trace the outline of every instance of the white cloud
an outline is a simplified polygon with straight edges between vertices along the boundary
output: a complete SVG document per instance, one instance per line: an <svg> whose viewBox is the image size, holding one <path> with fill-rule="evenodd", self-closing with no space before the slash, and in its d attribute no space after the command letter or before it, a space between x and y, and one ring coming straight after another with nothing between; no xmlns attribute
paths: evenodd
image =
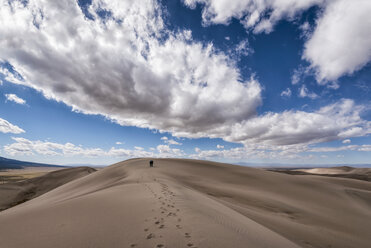
<svg viewBox="0 0 371 248"><path fill-rule="evenodd" d="M346 139L342 141L343 144L347 144L351 143L351 140L350 139Z"/></svg>
<svg viewBox="0 0 371 248"><path fill-rule="evenodd" d="M181 145L183 144L172 139L169 140L165 142L168 143L170 145Z"/></svg>
<svg viewBox="0 0 371 248"><path fill-rule="evenodd" d="M212 43L206 44L192 40L192 33L188 30L174 32L167 30L163 23L161 6L154 0L134 1L113 1L94 0L88 10L95 20L86 18L76 2L72 0L43 2L35 0L31 0L24 4L19 1L10 1L0 0L0 37L0 59L8 61L21 76L19 79L3 67L3 73L16 78L9 81L30 86L40 91L47 97L62 101L77 111L92 114L101 114L120 124L167 131L177 136L198 137L207 135L209 129L224 129L234 123L249 119L256 114L256 109L261 103L261 85L253 78L243 81L235 61L229 58L227 54L215 49ZM103 20L96 14L101 8L111 12L111 16Z"/></svg>
<svg viewBox="0 0 371 248"><path fill-rule="evenodd" d="M299 27L302 32L302 35L301 36L305 38L309 38L309 37L311 34L313 30L313 29L310 25L308 21L305 22Z"/></svg>
<svg viewBox="0 0 371 248"><path fill-rule="evenodd" d="M217 149L224 149L224 146L222 145L217 144L216 148L217 146Z"/></svg>
<svg viewBox="0 0 371 248"><path fill-rule="evenodd" d="M102 149L98 148L83 148L70 143L61 144L47 141L39 141L41 140L33 141L19 137L13 137L14 143L4 146L4 151L8 154L13 156L18 155L29 155L38 154L52 156L58 155L75 156L81 156L92 157L105 155L105 153Z"/></svg>
<svg viewBox="0 0 371 248"><path fill-rule="evenodd" d="M336 0L327 2L327 6L322 15L317 21L317 25L312 35L305 45L303 57L311 63L311 66L317 70L317 78L320 83L325 83L329 80L335 80L345 74L351 74L361 68L369 62L371 58L371 20L369 16L371 11L371 1L359 0Z"/></svg>
<svg viewBox="0 0 371 248"><path fill-rule="evenodd" d="M303 98L307 97L311 99L315 99L318 98L318 95L313 92L309 92L306 86L304 85L303 84L299 90L299 97Z"/></svg>
<svg viewBox="0 0 371 248"><path fill-rule="evenodd" d="M178 149L172 148L168 145L158 145L157 148L156 148L159 153L161 157L178 157L185 156L185 154L182 150Z"/></svg>
<svg viewBox="0 0 371 248"><path fill-rule="evenodd" d="M170 145L181 145L183 144L172 139L169 139L169 138L165 136L160 139L162 140L166 143Z"/></svg>
<svg viewBox="0 0 371 248"><path fill-rule="evenodd" d="M100 148L86 148L69 143L70 142L64 144L53 142L36 140L34 141L19 137L13 137L14 143L10 144L4 146L4 151L11 156L22 155L34 155L57 156L69 156L98 157L123 157L127 158L138 157L177 157L184 156L184 152L179 149L175 149L171 148L167 145L159 145L156 150L151 148L149 152L140 147L134 147L134 149L124 149L112 147L110 150L104 150Z"/></svg>
<svg viewBox="0 0 371 248"><path fill-rule="evenodd" d="M306 160L315 158L315 155L308 153L329 153L327 154L323 154L319 157L324 158L328 158L332 152L347 151L355 151L364 152L371 151L371 145L352 145L336 147L313 147L309 145L294 145L276 146L249 144L242 147L220 150L222 149L214 150L202 150L198 148L195 149L196 154L191 154L190 157L197 159L232 159L236 161L240 161L252 159L269 159L275 161L278 159L282 160L292 159L299 160Z"/></svg>
<svg viewBox="0 0 371 248"><path fill-rule="evenodd" d="M4 119L0 118L0 132L5 133L11 133L15 134L24 133L25 131L21 128L11 123Z"/></svg>
<svg viewBox="0 0 371 248"><path fill-rule="evenodd" d="M362 119L360 115L365 108L364 106L356 105L352 100L344 99L331 105L325 106L314 112L294 111L285 111L281 113L268 113L251 119L240 124L233 125L230 134L223 139L233 142L240 142L246 144L263 144L281 146L279 145L304 144L324 142L334 140L341 140L347 138L358 136L363 136L371 133L371 122Z"/></svg>
<svg viewBox="0 0 371 248"><path fill-rule="evenodd" d="M359 117L363 106L356 106L352 100L343 100L314 112L294 111L256 115L256 109L262 102L262 87L254 77L243 81L235 60L230 59L228 55L216 49L212 43L206 44L192 40L192 33L188 30L174 32L167 30L163 23L161 6L155 0L131 1L113 1L94 0L88 10L94 21L85 17L75 0L41 2L32 0L24 4L19 1L0 0L0 59L9 62L19 74L11 72L3 67L0 72L8 81L33 87L48 97L61 101L84 113L101 114L120 124L167 131L176 137L199 137L222 138L227 141L280 146L294 144L306 144L364 135L370 132L370 123ZM204 2L204 21L226 23L233 17L243 19L244 25L258 31L266 31L281 18L292 18L299 12L323 1L234 1L188 1L187 5L193 6L198 2ZM181 150L170 148L170 143L156 149L169 154L181 154ZM96 14L101 8L110 11L111 15L103 20ZM125 154L128 150L113 148L112 152ZM130 150L129 154L138 154Z"/></svg>
<svg viewBox="0 0 371 248"><path fill-rule="evenodd" d="M18 104L22 104L20 105L26 104L26 101L23 99L14 94L5 94L5 96L7 100L8 101L12 101Z"/></svg>
<svg viewBox="0 0 371 248"><path fill-rule="evenodd" d="M371 145L361 145L363 146L359 147L358 151L362 151L369 152L371 151Z"/></svg>
<svg viewBox="0 0 371 248"><path fill-rule="evenodd" d="M335 147L319 147L308 149L309 152L330 152L349 151L371 151L371 145L363 144L365 145L351 145Z"/></svg>
<svg viewBox="0 0 371 248"><path fill-rule="evenodd" d="M221 149L215 150L203 150L199 149L195 150L195 154L189 156L196 159L231 159L239 161L251 159L295 159L299 158L304 159L309 159L308 155L305 156L298 154L304 151L304 149L299 149L295 146L292 147L284 146L278 148L276 147L271 147L272 149L266 146L261 146L254 145L250 146L246 146L222 150Z"/></svg>
<svg viewBox="0 0 371 248"><path fill-rule="evenodd" d="M112 147L110 150L106 151L105 155L103 156L114 157L118 157L122 158L123 157L128 158L147 157L156 157L156 156L152 151L150 152L144 150L132 149L134 150L128 149L118 148Z"/></svg>
<svg viewBox="0 0 371 248"><path fill-rule="evenodd" d="M292 0L271 0L267 1L253 0L238 0L234 1L224 0L183 0L186 6L194 9L198 3L202 6L202 16L204 25L219 24L229 24L232 18L236 18L244 25L247 30L253 30L254 33L266 32L267 33L271 32L278 21L284 19L291 20L306 10L313 6L318 6L322 9L320 14L317 18L315 27L310 27L309 23L305 22L299 27L302 31L302 37L308 39L304 48L303 58L311 63L311 67L315 69L317 73L317 79L319 83L325 84L329 81L333 81L346 74L351 74L366 65L371 59L371 22L369 16L371 9L371 1L363 0L356 0L352 1L346 0L308 0L304 1ZM298 79L294 77L293 83Z"/></svg>
<svg viewBox="0 0 371 248"><path fill-rule="evenodd" d="M118 145L122 145L123 143L119 141L118 141L114 144Z"/></svg>
<svg viewBox="0 0 371 248"><path fill-rule="evenodd" d="M133 147L137 150L144 150L144 148L139 146L138 146Z"/></svg>
<svg viewBox="0 0 371 248"><path fill-rule="evenodd" d="M292 93L290 88L285 89L287 90L282 91L280 95L283 97L290 97Z"/></svg>
<svg viewBox="0 0 371 248"><path fill-rule="evenodd" d="M16 84L24 84L25 80L17 73L10 72L8 68L2 67L3 61L1 57L0 58L0 75L2 75L6 81ZM1 29L1 24L0 26L0 31Z"/></svg>
<svg viewBox="0 0 371 248"><path fill-rule="evenodd" d="M201 4L203 6L202 17L205 25L216 24L229 24L230 20L233 18L239 19L244 26L248 29L252 29L256 32L268 32L272 31L274 25L281 19L293 19L298 14L312 6L323 3L325 0L308 0L304 1L290 0L272 0L268 1L252 0L238 0L234 1L224 0L183 0L186 5L191 8L195 8L197 4Z"/></svg>
<svg viewBox="0 0 371 248"><path fill-rule="evenodd" d="M237 44L235 48L235 52L237 55L238 56L247 56L252 53L253 53L253 49L249 46L248 40L242 40Z"/></svg>

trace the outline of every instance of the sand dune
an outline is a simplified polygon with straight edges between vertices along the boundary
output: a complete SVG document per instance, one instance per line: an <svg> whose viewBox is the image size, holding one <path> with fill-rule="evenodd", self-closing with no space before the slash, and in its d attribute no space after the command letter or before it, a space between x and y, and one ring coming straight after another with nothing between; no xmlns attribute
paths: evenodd
<svg viewBox="0 0 371 248"><path fill-rule="evenodd" d="M338 167L333 167L313 168L297 169L287 168L283 168L269 169L267 170L283 173L294 175L318 175L332 177L338 177L355 179L367 181L371 181L371 168L356 168L348 166L340 166Z"/></svg>
<svg viewBox="0 0 371 248"><path fill-rule="evenodd" d="M148 159L133 159L116 164L66 184L25 203L0 212L0 247L187 247L354 247L369 247L371 240L371 183L358 180L312 176L299 177L257 169L204 161L176 159L155 159L155 168L148 168Z"/></svg>
<svg viewBox="0 0 371 248"><path fill-rule="evenodd" d="M89 174L96 171L95 169L88 167L81 167L62 169L56 170L56 168L50 167L45 168L35 167L38 169L20 169L15 171L19 174L24 173L33 175L31 172L38 174L32 171L37 171L42 174L41 176L24 180L17 182L12 183L0 184L0 211L1 211L39 196L51 190L71 181ZM45 174L45 170L54 170L54 171Z"/></svg>

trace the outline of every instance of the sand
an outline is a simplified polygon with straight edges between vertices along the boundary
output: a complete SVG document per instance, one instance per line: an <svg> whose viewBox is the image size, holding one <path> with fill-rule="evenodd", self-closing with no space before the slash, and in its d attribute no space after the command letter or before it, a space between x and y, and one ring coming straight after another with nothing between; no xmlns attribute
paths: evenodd
<svg viewBox="0 0 371 248"><path fill-rule="evenodd" d="M62 169L64 169L60 167L25 167L21 169L0 169L0 184L4 184L5 183L22 181L28 179L41 176L49 172Z"/></svg>
<svg viewBox="0 0 371 248"><path fill-rule="evenodd" d="M40 196L15 207L0 212L0 247L112 247L221 247L353 247L368 247L371 243L371 183L359 180L316 176L295 176L246 167L203 161L176 159L154 159L155 167L149 168L148 163L150 159L133 159L110 166L91 174L65 184Z"/></svg>
<svg viewBox="0 0 371 248"><path fill-rule="evenodd" d="M43 168L28 168L8 171L2 173L9 173L6 175L16 178L11 181L0 185L0 211L2 211L9 208L37 197L51 190L67 183L78 178L85 176L96 171L95 169L88 167L79 167L62 169L59 167L45 167Z"/></svg>
<svg viewBox="0 0 371 248"><path fill-rule="evenodd" d="M337 167L327 167L298 169L286 168L273 168L267 169L267 170L294 175L319 175L329 177L338 177L354 179L360 180L369 181L371 182L371 168L356 168L348 166L341 166Z"/></svg>

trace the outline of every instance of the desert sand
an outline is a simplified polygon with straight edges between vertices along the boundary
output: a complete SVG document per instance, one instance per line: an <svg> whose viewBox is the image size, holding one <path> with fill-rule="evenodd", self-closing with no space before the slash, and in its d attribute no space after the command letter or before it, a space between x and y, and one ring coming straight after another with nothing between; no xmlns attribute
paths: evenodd
<svg viewBox="0 0 371 248"><path fill-rule="evenodd" d="M0 185L0 211L4 210L34 198L71 181L89 174L95 172L95 169L88 167L79 167L63 169L59 167L43 167L45 168L36 167L34 168L29 168L14 170L10 170L3 172L4 175L14 177L14 179Z"/></svg>
<svg viewBox="0 0 371 248"><path fill-rule="evenodd" d="M267 170L283 173L294 175L318 175L330 177L337 177L348 178L367 181L371 181L371 168L356 168L348 166L340 166L336 167L330 167L308 168L299 169L285 168L270 168Z"/></svg>
<svg viewBox="0 0 371 248"><path fill-rule="evenodd" d="M64 169L60 167L25 167L21 169L0 169L0 184L2 184L12 182L17 182L37 177L44 175L49 172L62 169Z"/></svg>
<svg viewBox="0 0 371 248"><path fill-rule="evenodd" d="M243 247L371 247L371 183L366 181L310 175L306 176L296 176L239 166L203 161L179 159L154 159L155 167L149 168L148 163L150 159L132 159L108 167L65 184L38 197L24 203L0 212L0 247L12 248L17 247L145 247L218 247L222 248Z"/></svg>

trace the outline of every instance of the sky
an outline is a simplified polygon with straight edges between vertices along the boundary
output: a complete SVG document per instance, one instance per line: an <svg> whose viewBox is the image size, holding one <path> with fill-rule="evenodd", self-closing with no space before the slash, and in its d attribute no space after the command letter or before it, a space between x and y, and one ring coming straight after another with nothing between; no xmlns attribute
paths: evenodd
<svg viewBox="0 0 371 248"><path fill-rule="evenodd" d="M202 159L234 163L275 163L300 165L311 164L371 164L371 17L371 2L367 0L270 0L266 1L250 0L141 0L76 0L54 1L30 0L0 0L0 156L17 159L56 164L83 164L106 165L134 157L172 157Z"/></svg>

